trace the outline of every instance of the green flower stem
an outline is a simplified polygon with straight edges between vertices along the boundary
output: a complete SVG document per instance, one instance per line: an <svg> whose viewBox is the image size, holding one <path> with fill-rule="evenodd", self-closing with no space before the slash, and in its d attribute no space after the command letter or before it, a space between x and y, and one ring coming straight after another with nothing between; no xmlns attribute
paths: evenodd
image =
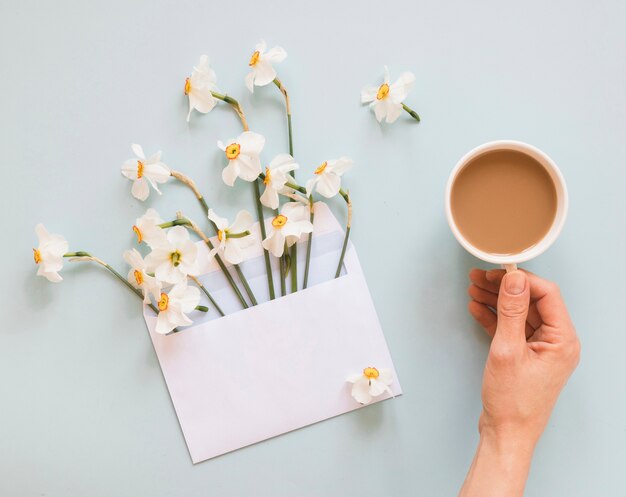
<svg viewBox="0 0 626 497"><path fill-rule="evenodd" d="M262 240L265 240L266 236L266 231L262 205L260 201L260 190L259 181L258 179L254 181L255 202ZM269 251L263 247L266 270L270 300L275 300L275 291Z"/></svg>
<svg viewBox="0 0 626 497"><path fill-rule="evenodd" d="M286 278L287 256L288 248L285 242L283 256L281 256L279 262L281 281L281 295L284 296L287 294L286 287Z"/></svg>
<svg viewBox="0 0 626 497"><path fill-rule="evenodd" d="M310 232L307 244L306 259L304 275L303 284L303 289L306 289L308 284L308 280L310 265L310 261L312 246L313 232ZM309 196L310 212L310 221L313 225L314 217L314 208L313 199L312 195Z"/></svg>
<svg viewBox="0 0 626 497"><path fill-rule="evenodd" d="M204 198L197 188L195 182L182 173L173 170L169 173L173 177L190 188L203 208L204 213L208 216L209 208ZM231 274L219 255L216 253L215 258L220 268L224 274L233 290L236 294L242 305L245 309L249 307ZM189 225L205 242L210 249L213 249L214 247L210 240L201 232L194 223L187 219L190 223ZM176 221L183 221L182 219Z"/></svg>
<svg viewBox="0 0 626 497"><path fill-rule="evenodd" d="M170 228L176 226L190 226L190 224L189 220L185 219L177 219L172 221L159 224L158 227L163 228L161 229Z"/></svg>
<svg viewBox="0 0 626 497"><path fill-rule="evenodd" d="M273 82L284 96L288 128L288 135L289 153L293 158L293 142L292 123L290 103L289 95L287 90L279 79L275 78ZM290 252L291 260L291 293L297 292L297 244L294 244L291 248ZM295 173L291 172L294 176L295 179Z"/></svg>
<svg viewBox="0 0 626 497"><path fill-rule="evenodd" d="M249 129L243 110L241 106L238 101L231 97L224 94L221 94L217 92L212 91L211 93L214 98L221 100L231 105L241 120L244 131L248 131Z"/></svg>
<svg viewBox="0 0 626 497"><path fill-rule="evenodd" d="M234 239L243 238L250 235L251 234L250 231L246 230L246 231L238 233L227 233L226 236L227 239Z"/></svg>
<svg viewBox="0 0 626 497"><path fill-rule="evenodd" d="M340 194L344 199L347 205L348 214L345 235L341 253L336 272L335 277L337 279L340 275L346 251L350 232L351 228L352 212L352 205L350 197L348 192L346 192L342 189L340 189Z"/></svg>
<svg viewBox="0 0 626 497"><path fill-rule="evenodd" d="M403 102L402 106L405 111L418 122L422 121L421 120L419 115L413 110L405 104Z"/></svg>
<svg viewBox="0 0 626 497"><path fill-rule="evenodd" d="M226 315L225 314L216 302L202 283L195 276L189 275L189 278L193 280L196 284L203 292L207 297L219 313L222 316Z"/></svg>

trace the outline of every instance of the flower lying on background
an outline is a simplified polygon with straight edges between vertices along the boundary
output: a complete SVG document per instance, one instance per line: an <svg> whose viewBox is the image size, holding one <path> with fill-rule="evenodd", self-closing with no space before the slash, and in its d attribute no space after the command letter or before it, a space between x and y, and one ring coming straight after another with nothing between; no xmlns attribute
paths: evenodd
<svg viewBox="0 0 626 497"><path fill-rule="evenodd" d="M193 69L191 76L185 79L184 93L189 99L189 111L187 117L187 122L189 122L191 114L194 109L202 113L209 113L217 103L211 92L217 90L216 83L216 73L210 68L207 55L202 55L198 63Z"/></svg>
<svg viewBox="0 0 626 497"><path fill-rule="evenodd" d="M53 282L60 282L63 278L57 273L62 269L63 263L63 256L68 250L69 244L63 236L49 233L42 223L38 223L35 228L35 232L38 238L38 247L33 249L34 262L38 265L37 275L42 276Z"/></svg>
<svg viewBox="0 0 626 497"><path fill-rule="evenodd" d="M197 271L197 257L198 253L196 244L190 238L188 231L182 226L175 226L168 231L166 236L153 242L154 244L152 251L146 257L145 261L149 272L153 272L156 278L163 282L176 284L185 281L188 274L195 274Z"/></svg>
<svg viewBox="0 0 626 497"><path fill-rule="evenodd" d="M186 326L192 324L192 320L188 318L186 314L194 310L200 301L200 290L196 287L188 286L186 281L174 285L168 293L161 293L157 304L159 312L157 318L157 322L155 331L160 334L167 334L175 328L179 326Z"/></svg>
<svg viewBox="0 0 626 497"><path fill-rule="evenodd" d="M137 249L133 249L124 251L123 258L131 266L127 279L136 288L142 290L144 297L144 303L150 303L150 295L152 295L157 302L159 300L162 287L161 281L147 273L147 265L143 258Z"/></svg>
<svg viewBox="0 0 626 497"><path fill-rule="evenodd" d="M160 194L157 183L163 183L167 182L170 176L170 170L161 160L161 151L157 152L146 159L144 152L141 146L136 143L130 146L137 157L133 159L128 159L122 166L121 171L124 176L133 181L133 184L131 192L134 197L142 201L148 198L150 191L149 184Z"/></svg>
<svg viewBox="0 0 626 497"><path fill-rule="evenodd" d="M279 193L284 190L286 182L294 182L293 178L289 173L299 168L299 166L290 154L280 154L273 159L265 171L265 177L263 181L265 185L265 190L260 199L261 203L268 208L275 209L279 208Z"/></svg>
<svg viewBox="0 0 626 497"><path fill-rule="evenodd" d="M210 208L207 217L216 225L217 229L218 244L211 250L209 256L211 257L218 253L222 253L225 259L232 264L238 264L243 262L244 256L241 250L250 246L255 241L254 237L249 234L249 230L254 221L250 213L244 210L240 211L237 215L232 225L228 225L228 220L219 216Z"/></svg>
<svg viewBox="0 0 626 497"><path fill-rule="evenodd" d="M393 376L391 370L387 369L378 369L374 367L366 367L361 374L350 375L346 381L353 384L351 391L352 396L361 404L366 404L370 403L373 397L376 397L386 392L393 396L389 386L393 381Z"/></svg>
<svg viewBox="0 0 626 497"><path fill-rule="evenodd" d="M166 235L165 231L161 229L158 225L164 223L164 221L155 209L149 208L144 215L136 219L136 223L132 228L137 237L137 243L140 244L144 242L151 247Z"/></svg>
<svg viewBox="0 0 626 497"><path fill-rule="evenodd" d="M244 132L235 139L228 140L227 145L220 141L217 142L217 146L224 152L229 162L222 172L222 177L225 183L229 186L233 186L237 177L250 182L256 180L262 171L261 162L259 156L265 144L265 139L263 135L249 131Z"/></svg>
<svg viewBox="0 0 626 497"><path fill-rule="evenodd" d="M306 187L307 195L310 195L314 189L321 195L327 198L333 197L340 191L341 185L341 176L347 171L352 168L354 164L352 160L346 157L343 157L338 159L326 161L319 166L314 172L314 177L306 182Z"/></svg>
<svg viewBox="0 0 626 497"><path fill-rule="evenodd" d="M390 84L390 77L387 65L384 68L384 82L379 86L366 86L361 92L361 103L370 103L370 107L374 109L376 118L380 123L384 117L387 123L393 123L400 115L403 109L402 103L411 89L415 81L415 77L413 73L409 72L402 73L394 83ZM419 116L411 114L415 118L419 121Z"/></svg>
<svg viewBox="0 0 626 497"><path fill-rule="evenodd" d="M265 249L269 251L276 257L282 257L286 243L289 248L300 239L303 233L311 233L313 230L313 226L309 219L310 211L308 206L295 202L284 204L280 214L271 221L272 230L262 244Z"/></svg>
<svg viewBox="0 0 626 497"><path fill-rule="evenodd" d="M255 50L250 58L249 65L251 69L250 73L246 75L245 80L246 87L252 92L254 91L254 86L264 86L272 82L276 77L276 72L271 63L280 63L286 58L287 54L285 50L280 46L276 46L266 52L266 42L262 40L255 46Z"/></svg>

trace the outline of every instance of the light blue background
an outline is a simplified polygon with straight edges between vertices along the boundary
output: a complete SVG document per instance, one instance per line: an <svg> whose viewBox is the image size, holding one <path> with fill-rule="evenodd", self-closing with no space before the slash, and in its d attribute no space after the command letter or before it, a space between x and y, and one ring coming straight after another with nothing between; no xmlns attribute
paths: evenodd
<svg viewBox="0 0 626 497"><path fill-rule="evenodd" d="M466 314L467 271L478 262L463 252L449 232L443 213L443 192L448 173L462 153L483 142L503 138L521 139L542 148L561 166L571 194L570 216L563 234L551 250L525 267L560 283L583 343L582 363L563 393L536 453L527 490L527 496L626 496L625 302L626 82L626 3L619 1L578 1L252 2L165 1L45 2L0 0L0 144L2 228L1 256L2 324L0 335L0 496L259 496L454 495L463 480L477 441L481 375L489 341ZM345 177L356 203L353 236L406 395L194 466L192 465L136 301L99 267L65 267L63 284L53 285L36 276L31 249L36 240L32 229L38 221L68 238L73 249L90 250L121 269L121 253L132 241L130 226L146 207L130 196L130 183L118 174L133 142L142 143L148 153L162 148L166 163L194 177L212 202L229 215L240 205L252 208L249 186L227 189L219 179L223 160L214 143L239 133L239 124L226 106L185 123L184 79L201 53L209 53L222 89L241 99L252 128L267 136L266 160L287 148L282 99L273 86L249 94L242 83L253 46L261 37L285 47L290 56L277 68L293 99L295 154L307 176L322 160L348 154L359 166ZM407 100L424 118L418 126L405 115L392 126L380 126L358 100L361 86L379 81L385 63L396 77L402 70L414 71L418 82ZM170 183L147 202L169 216L182 206L191 217L202 215L187 190Z"/></svg>

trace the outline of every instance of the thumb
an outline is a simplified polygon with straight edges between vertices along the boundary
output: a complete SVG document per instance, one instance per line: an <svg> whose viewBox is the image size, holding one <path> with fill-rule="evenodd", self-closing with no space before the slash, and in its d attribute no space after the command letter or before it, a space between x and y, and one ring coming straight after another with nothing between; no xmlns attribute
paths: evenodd
<svg viewBox="0 0 626 497"><path fill-rule="evenodd" d="M516 270L506 274L503 278L497 302L497 312L498 316L496 336L499 340L503 340L512 343L525 343L526 339L525 330L530 300L530 293L528 280L526 274L520 270Z"/></svg>

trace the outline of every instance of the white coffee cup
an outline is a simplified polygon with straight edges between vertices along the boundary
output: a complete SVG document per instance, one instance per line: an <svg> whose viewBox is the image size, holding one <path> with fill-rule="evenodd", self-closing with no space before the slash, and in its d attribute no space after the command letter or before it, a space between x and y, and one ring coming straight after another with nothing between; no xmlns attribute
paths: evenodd
<svg viewBox="0 0 626 497"><path fill-rule="evenodd" d="M445 204L447 221L456 239L466 250L481 260L491 263L501 265L508 270L516 269L517 264L527 261L541 254L552 245L560 233L566 220L568 208L568 194L565 181L558 167L550 157L535 147L522 142L510 140L499 140L486 143L475 148L463 156L458 162L452 171L447 183L446 190ZM454 183L459 174L468 163L478 156L490 151L516 151L526 154L541 164L549 174L555 186L557 199L557 205L553 223L544 237L535 245L519 253L502 255L485 252L472 245L463 235L458 228L452 215L451 202L451 194Z"/></svg>

